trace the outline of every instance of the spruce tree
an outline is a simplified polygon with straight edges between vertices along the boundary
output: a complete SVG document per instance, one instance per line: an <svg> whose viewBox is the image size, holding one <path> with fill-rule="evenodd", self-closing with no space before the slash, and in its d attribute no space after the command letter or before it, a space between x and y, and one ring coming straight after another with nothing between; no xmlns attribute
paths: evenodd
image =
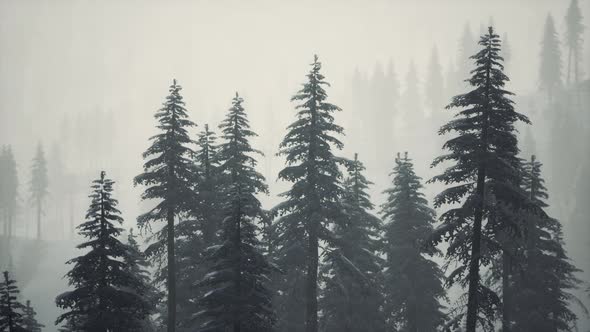
<svg viewBox="0 0 590 332"><path fill-rule="evenodd" d="M79 234L88 240L76 247L87 251L85 254L68 261L73 267L66 275L70 284L75 290L65 292L56 298L57 306L68 311L58 317L56 324L66 322L76 331L94 331L98 332L117 331L142 331L142 323L151 314L152 300L149 292L144 288L145 282L144 276L138 273L133 265L136 260L132 248L120 242L117 238L123 230L119 227L123 221L117 208L118 202L112 195L114 182L106 177L104 170L92 184L91 203L86 215L86 221L78 226Z"/></svg>
<svg viewBox="0 0 590 332"><path fill-rule="evenodd" d="M35 206L37 217L37 240L40 240L42 235L41 226L41 219L43 212L43 204L45 199L48 194L47 187L48 189L48 184L47 165L42 145L39 143L36 154L32 162L31 171L31 177L30 188L31 200Z"/></svg>
<svg viewBox="0 0 590 332"><path fill-rule="evenodd" d="M520 197L520 191L517 187L519 162L516 156L518 151L514 125L519 121L529 123L528 118L516 112L509 97L512 93L503 89L508 78L503 72L502 58L499 54L501 45L499 37L490 26L487 34L482 36L479 42L481 50L471 58L475 61L475 67L469 80L472 90L464 94L454 97L448 108L461 108L455 118L438 130L441 135L454 132L457 136L447 141L443 147L450 152L435 159L432 166L445 162L454 163L440 175L434 177L431 181L452 185L439 194L435 199L435 207L450 204L460 204L443 213L440 218L442 223L433 237L435 244L445 240L449 243L447 258L456 261L457 267L450 275L448 281L451 285L458 283L463 286L468 286L468 297L466 321L467 332L475 332L479 312L487 315L494 310L491 307L497 304L497 297L492 290L484 286L480 279L480 266L490 264L491 256L488 246L497 230L504 227L502 219L489 220L490 203L489 197L493 195Z"/></svg>
<svg viewBox="0 0 590 332"><path fill-rule="evenodd" d="M331 233L330 229L332 224L342 222L340 198L342 193L341 180L342 175L339 166L343 161L333 154L333 149L341 150L343 145L336 136L343 133L343 128L334 123L333 113L341 109L337 106L328 102L324 86L329 86L321 72L321 64L315 55L311 70L307 76L308 80L291 100L301 102L297 106L297 119L288 127L288 131L280 146L279 155L285 156L287 165L279 174L279 178L293 183L292 188L280 195L287 199L277 208L281 215L279 229L281 238L279 258L280 264L288 279L282 294L286 296L295 296L293 300L300 299L301 293L304 300L305 332L318 332L318 286L319 244L320 240L329 242ZM300 330L302 325L290 319L290 329ZM298 320L301 316L296 307L286 306L294 309L297 317L291 317ZM303 283L304 290L297 289Z"/></svg>
<svg viewBox="0 0 590 332"><path fill-rule="evenodd" d="M577 0L571 0L565 19L566 26L565 45L566 46L568 55L567 63L566 84L573 84L577 85L581 80L581 69L580 67L583 54L582 50L583 48L583 36L584 30L583 17ZM573 77L573 83L572 80L572 75Z"/></svg>
<svg viewBox="0 0 590 332"><path fill-rule="evenodd" d="M355 153L355 158L348 166L348 176L343 183L344 190L342 200L346 222L334 228L335 246L325 253L325 263L322 267L322 284L324 285L320 302L321 318L321 330L328 332L345 332L364 331L383 332L388 330L382 310L383 300L383 288L381 274L381 259L379 255L381 248L380 236L381 228L381 221L369 212L374 207L367 192L371 183L363 175L365 168Z"/></svg>
<svg viewBox="0 0 590 332"><path fill-rule="evenodd" d="M162 269L167 275L167 332L174 332L176 328L176 289L175 220L189 212L195 200L194 187L197 177L194 163L191 158L195 154L190 146L194 143L189 137L187 130L196 125L188 117L184 102L180 92L182 88L174 79L169 89L169 95L161 108L156 112L155 117L158 122L157 128L161 131L151 138L152 144L144 153L143 157L147 160L144 165L144 172L134 178L134 185L143 185L147 187L141 197L145 200L154 200L158 202L154 208L138 217L137 221L140 228L150 227L151 223L158 221L167 222L156 237L159 247L157 253L166 253L167 263Z"/></svg>
<svg viewBox="0 0 590 332"><path fill-rule="evenodd" d="M2 150L2 167L0 176L2 177L0 189L1 195L2 210L4 222L4 234L9 240L13 235L15 226L14 221L16 216L18 205L18 189L19 183L18 179L17 166L11 146L4 146Z"/></svg>
<svg viewBox="0 0 590 332"><path fill-rule="evenodd" d="M10 278L8 271L3 271L3 279L0 283L0 331L13 332L30 332L23 327L23 310L24 306L18 300L19 293L20 293L15 280Z"/></svg>
<svg viewBox="0 0 590 332"><path fill-rule="evenodd" d="M425 84L425 92L426 102L430 109L434 119L438 119L439 118L438 114L442 112L440 110L444 105L444 86L441 66L439 60L438 52L436 47L433 47L428 68L428 74Z"/></svg>
<svg viewBox="0 0 590 332"><path fill-rule="evenodd" d="M445 293L442 281L444 275L438 265L425 256L438 254L438 251L423 245L432 232L435 221L435 211L429 207L422 191L423 187L421 180L415 173L412 161L405 152L403 158L398 154L395 160L396 164L391 175L393 176L392 187L384 191L387 196L386 202L382 206L381 213L385 221L384 250L386 256L384 281L386 302L385 309L389 324L399 330L411 332L424 331L435 331L441 326L445 318L443 307L440 302L445 299Z"/></svg>
<svg viewBox="0 0 590 332"><path fill-rule="evenodd" d="M33 332L41 332L44 325L40 324L36 319L36 314L37 314L34 309L31 305L30 300L27 300L25 305L23 309L23 324L22 322L23 327L26 331Z"/></svg>
<svg viewBox="0 0 590 332"><path fill-rule="evenodd" d="M562 85L562 68L561 53L558 36L555 27L554 21L552 15L548 14L545 22L543 38L541 45L539 77L539 89L546 94L548 100L551 104Z"/></svg>
<svg viewBox="0 0 590 332"><path fill-rule="evenodd" d="M124 257L125 269L135 280L133 287L133 291L138 294L141 294L144 299L147 306L138 308L139 310L132 314L130 318L135 320L133 325L141 327L140 331L144 332L152 331L153 325L149 315L156 311L155 303L157 300L159 292L152 282L149 272L151 265L144 252L141 251L135 235L133 229L130 229L127 238L127 255Z"/></svg>
<svg viewBox="0 0 590 332"><path fill-rule="evenodd" d="M250 128L243 105L243 100L237 93L225 118L220 125L224 142L219 147L220 170L229 180L223 188L223 208L224 218L220 244L209 247L208 258L211 263L210 270L199 284L207 291L198 301L203 309L196 315L201 323L197 331L272 332L275 321L271 300L271 294L268 287L269 276L273 269L261 252L261 244L257 237L258 229L256 222L262 215L261 202L256 198L256 194L268 192L263 176L255 170L257 162L253 155L262 153L251 146L249 140L256 135Z"/></svg>
<svg viewBox="0 0 590 332"><path fill-rule="evenodd" d="M524 261L518 267L516 275L516 281L510 290L512 294L513 325L512 331L532 332L575 331L576 314L568 307L571 302L580 302L570 293L579 286L580 281L575 277L575 273L580 272L570 261L564 248L562 229L559 221L548 216L543 210L548 207L546 202L548 196L541 173L542 164L533 155L530 161L525 163L522 174L522 185L532 201L541 211L529 212L525 219L525 234L522 255Z"/></svg>
<svg viewBox="0 0 590 332"><path fill-rule="evenodd" d="M201 176L198 186L199 204L199 212L204 223L202 232L204 241L206 245L211 245L215 244L221 221L221 217L219 211L219 204L218 189L220 188L222 177L219 172L219 160L216 133L210 130L206 123L205 130L200 133L197 142L198 147L195 159L197 166L200 170Z"/></svg>

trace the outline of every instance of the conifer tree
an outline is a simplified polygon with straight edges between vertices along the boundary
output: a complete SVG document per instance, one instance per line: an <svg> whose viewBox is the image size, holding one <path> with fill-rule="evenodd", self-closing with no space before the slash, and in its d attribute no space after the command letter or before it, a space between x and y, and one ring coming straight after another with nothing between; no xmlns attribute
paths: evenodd
<svg viewBox="0 0 590 332"><path fill-rule="evenodd" d="M583 48L583 36L584 30L583 17L577 0L571 0L565 19L566 27L565 45L567 49L568 55L567 65L566 82L568 84L578 84L581 80L581 69L580 67L583 54L582 50Z"/></svg>
<svg viewBox="0 0 590 332"><path fill-rule="evenodd" d="M58 317L56 324L66 322L76 331L95 331L99 332L116 331L142 331L142 324L151 313L152 303L151 295L145 288L144 274L137 273L137 258L132 248L120 242L117 238L123 229L119 228L123 221L117 208L118 202L112 195L114 182L106 177L104 170L98 179L92 182L91 204L86 215L86 221L78 226L79 234L88 240L76 247L79 249L88 250L85 254L68 261L73 267L66 275L74 290L65 292L56 298L56 303L59 307L68 311Z"/></svg>
<svg viewBox="0 0 590 332"><path fill-rule="evenodd" d="M198 186L199 204L199 211L204 222L203 231L203 240L206 245L211 245L215 244L218 231L220 226L221 220L219 212L219 203L218 190L221 185L221 176L219 173L219 161L216 133L210 130L208 124L205 124L205 130L200 133L197 142L198 147L195 160L201 173L200 181Z"/></svg>
<svg viewBox="0 0 590 332"><path fill-rule="evenodd" d="M136 279L132 289L138 294L141 294L144 299L147 306L132 314L130 318L136 320L135 325L141 327L140 331L147 332L153 329L153 324L149 316L156 311L155 303L159 294L159 292L152 283L148 270L151 265L147 259L146 255L141 251L135 235L133 229L130 229L127 239L127 247L128 253L124 258L125 268L128 273Z"/></svg>
<svg viewBox="0 0 590 332"><path fill-rule="evenodd" d="M439 60L438 52L436 47L433 47L428 68L428 74L425 84L425 92L426 102L430 109L434 119L438 118L437 114L442 112L440 110L444 105L444 86L441 66Z"/></svg>
<svg viewBox="0 0 590 332"><path fill-rule="evenodd" d="M154 208L138 217L137 221L140 228L150 227L151 223L158 221L166 221L165 225L157 236L157 243L155 252L161 254L166 253L166 264L162 271L166 273L167 291L167 332L174 332L176 328L176 289L175 220L188 213L195 200L194 187L197 177L194 163L191 159L194 153L190 146L194 143L189 137L187 130L195 125L188 117L184 102L180 92L182 88L174 79L169 89L169 94L161 109L156 112L155 117L158 122L157 128L161 131L151 138L152 144L142 156L147 160L144 165L144 172L134 178L134 185L143 185L147 187L141 197L145 200L157 200L158 204Z"/></svg>
<svg viewBox="0 0 590 332"><path fill-rule="evenodd" d="M242 104L244 100L236 93L232 105L220 127L224 141L219 148L220 171L229 179L223 189L224 199L223 213L225 217L221 234L220 244L209 248L208 258L211 262L210 270L199 284L208 291L199 300L203 309L196 315L201 323L198 331L268 332L273 330L275 318L271 302L271 294L267 286L272 267L261 252L261 245L257 237L258 229L256 222L262 216L261 202L256 198L256 194L268 192L263 176L255 170L257 162L253 155L262 153L251 146L249 140L256 135L251 129Z"/></svg>
<svg viewBox="0 0 590 332"><path fill-rule="evenodd" d="M555 27L554 21L552 15L548 14L545 22L543 38L541 45L539 79L539 89L546 94L549 102L552 102L562 85L562 68L561 53L558 36Z"/></svg>
<svg viewBox="0 0 590 332"><path fill-rule="evenodd" d="M44 152L41 144L39 143L36 154L33 160L31 168L31 177L30 188L31 200L35 206L37 217L37 240L40 240L42 235L41 226L41 219L43 212L43 203L48 193L47 189L48 187L47 165Z"/></svg>
<svg viewBox="0 0 590 332"><path fill-rule="evenodd" d="M579 270L572 264L564 248L562 231L560 222L542 211L548 207L546 201L548 196L541 173L542 164L533 155L530 161L525 163L522 175L522 185L532 201L542 212L527 213L523 253L524 261L519 267L515 284L511 290L513 302L513 322L512 331L534 332L568 331L575 331L576 314L568 307L571 302L578 302L570 292L579 287L580 281L574 276Z"/></svg>
<svg viewBox="0 0 590 332"><path fill-rule="evenodd" d="M432 166L445 162L454 163L440 175L434 177L431 181L452 185L439 194L435 199L435 208L447 204L460 204L441 214L442 225L438 228L433 237L435 243L441 242L444 238L449 244L447 259L456 261L458 267L449 275L448 282L452 285L457 283L463 286L468 286L468 297L466 321L467 332L475 332L479 312L489 316L498 300L494 292L483 284L480 279L480 266L489 264L491 259L490 244L497 229L501 229L505 226L501 217L491 221L488 217L490 209L489 196L520 198L521 193L518 187L518 150L514 124L519 121L529 123L528 118L516 112L509 97L512 93L503 89L508 78L503 72L502 58L499 54L501 45L499 37L490 26L487 34L482 36L479 43L481 50L471 58L475 61L475 67L469 80L472 90L465 94L454 97L448 108L461 108L456 117L438 131L440 135L455 132L457 136L445 142L444 148L450 152L435 159Z"/></svg>
<svg viewBox="0 0 590 332"><path fill-rule="evenodd" d="M381 228L381 221L369 212L373 207L367 192L371 183L363 175L365 168L355 153L355 158L348 166L348 176L343 183L344 190L342 200L346 221L343 225L337 225L334 230L335 244L325 255L325 263L322 267L323 284L322 295L320 302L322 315L321 320L321 330L327 332L352 331L371 331L376 332L387 331L386 321L382 311L383 299L383 288L381 274L381 259L378 255L381 248L379 239Z"/></svg>
<svg viewBox="0 0 590 332"><path fill-rule="evenodd" d="M416 68L413 61L410 61L409 68L405 80L405 89L402 96L402 112L405 114L404 119L412 126L424 120L424 113L422 107L421 96L419 88L419 82Z"/></svg>
<svg viewBox="0 0 590 332"><path fill-rule="evenodd" d="M340 165L343 160L333 155L333 149L341 150L343 145L336 136L343 133L343 128L334 123L333 113L341 109L337 106L328 102L324 86L329 86L321 72L321 64L315 55L311 68L307 76L308 80L292 99L300 103L297 107L297 119L288 127L288 131L280 146L279 154L286 157L287 166L279 173L279 178L293 183L291 189L281 195L287 199L277 208L282 217L278 220L281 239L279 256L280 266L285 272L288 279L282 294L289 297L296 293L303 293L304 304L305 332L318 332L318 284L319 244L320 240L329 241L331 237L330 226L342 221L340 198L342 194ZM300 324L296 323L291 329L300 330ZM303 282L304 290L297 289Z"/></svg>
<svg viewBox="0 0 590 332"><path fill-rule="evenodd" d="M0 331L15 332L28 332L23 325L23 310L24 306L18 301L19 291L15 280L10 278L8 271L3 271L3 279L0 283Z"/></svg>
<svg viewBox="0 0 590 332"><path fill-rule="evenodd" d="M437 250L423 245L427 238L432 232L435 219L435 211L429 207L422 191L421 179L414 172L414 167L406 152L402 158L398 153L392 174L393 178L392 187L386 190L387 200L382 206L381 213L385 221L384 250L386 257L384 278L386 303L385 308L389 324L402 331L414 332L421 331L435 331L441 326L445 318L443 307L440 302L446 297L442 282L444 275L437 264L424 256L438 254Z"/></svg>
<svg viewBox="0 0 590 332"><path fill-rule="evenodd" d="M25 305L23 309L23 322L22 324L24 329L29 332L41 332L44 325L40 324L36 319L36 313L34 309L31 305L30 300L27 300Z"/></svg>
<svg viewBox="0 0 590 332"><path fill-rule="evenodd" d="M18 189L19 183L18 178L17 167L13 152L10 146L4 146L2 150L2 156L1 160L2 164L0 175L1 179L0 184L1 205L0 207L3 213L4 225L4 235L9 239L11 238L14 232L14 221L16 216L18 205Z"/></svg>

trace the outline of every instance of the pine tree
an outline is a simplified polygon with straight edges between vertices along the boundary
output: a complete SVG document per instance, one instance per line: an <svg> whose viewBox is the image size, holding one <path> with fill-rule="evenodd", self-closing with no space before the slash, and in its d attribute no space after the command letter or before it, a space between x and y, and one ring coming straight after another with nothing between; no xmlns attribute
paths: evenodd
<svg viewBox="0 0 590 332"><path fill-rule="evenodd" d="M444 86L441 66L439 60L438 52L436 47L433 47L428 68L428 76L425 85L425 91L426 103L430 108L434 119L438 118L437 114L441 113L440 109L444 106Z"/></svg>
<svg viewBox="0 0 590 332"><path fill-rule="evenodd" d="M409 68L405 80L405 88L402 97L401 108L402 106L402 111L405 115L404 118L409 124L410 128L419 123L424 121L424 114L422 106L420 90L419 89L419 82L415 65L413 61L410 61Z"/></svg>
<svg viewBox="0 0 590 332"><path fill-rule="evenodd" d="M468 288L467 318L466 320L467 332L475 332L479 312L489 316L498 301L495 293L480 282L480 266L489 264L492 254L488 246L497 230L503 228L502 219L489 220L490 196L504 196L520 197L520 191L515 187L518 182L518 150L514 124L519 121L529 123L528 118L516 112L509 97L512 93L503 89L508 78L503 72L502 59L500 55L500 39L490 26L488 33L480 38L481 50L471 58L475 61L475 68L472 72L472 76L468 81L473 89L465 94L454 97L451 104L446 108L461 108L455 118L441 128L439 134L454 132L459 135L447 141L443 147L450 152L435 159L432 166L445 162L455 162L441 174L434 177L431 181L454 185L440 193L435 199L435 208L447 204L461 204L443 213L440 218L442 222L432 239L436 244L444 239L448 242L447 259L456 261L457 267L450 275L448 281L451 285L457 283Z"/></svg>
<svg viewBox="0 0 590 332"><path fill-rule="evenodd" d="M220 244L209 248L208 258L211 262L211 268L200 283L207 291L199 301L203 307L196 317L201 320L199 331L268 332L272 331L275 321L271 300L271 294L267 286L269 276L273 269L261 252L261 244L257 237L258 229L256 222L262 215L261 202L256 198L256 194L268 192L263 176L255 170L257 162L252 154L263 154L251 146L248 140L256 135L251 129L242 104L243 100L237 93L226 116L220 126L224 142L219 146L220 171L229 179L223 190L225 204L223 208L224 218Z"/></svg>
<svg viewBox="0 0 590 332"><path fill-rule="evenodd" d="M0 283L0 331L15 332L30 332L23 327L23 310L24 306L18 301L19 291L16 285L16 281L10 278L8 271L4 271L3 274L4 279Z"/></svg>
<svg viewBox="0 0 590 332"><path fill-rule="evenodd" d="M327 94L323 86L329 86L321 72L321 64L315 55L306 83L291 100L301 102L297 107L297 119L288 127L288 131L280 146L279 154L286 157L287 166L279 173L279 178L293 183L291 189L281 195L287 199L277 208L281 216L278 226L281 238L279 260L288 280L282 293L287 297L299 292L292 301L304 299L305 332L318 332L318 287L319 241L329 241L331 236L330 226L342 220L340 198L342 193L341 180L342 175L339 166L343 161L332 154L333 149L342 149L342 144L334 135L342 134L344 129L334 123L333 113L341 109L337 106L327 102ZM302 317L295 306L286 306L294 309L297 317L291 317L288 331L301 329L301 324L292 320ZM303 283L305 288L302 292L297 287ZM297 306L302 303L292 303Z"/></svg>
<svg viewBox="0 0 590 332"><path fill-rule="evenodd" d="M140 249L136 239L137 237L131 228L127 238L127 255L124 257L125 269L129 275L136 279L132 285L133 291L137 294L141 294L144 300L146 306L137 308L138 310L128 318L136 320L132 325L140 327L140 331L145 332L152 331L154 327L149 315L156 311L155 303L159 294L159 292L152 283L148 270L151 266L146 256Z"/></svg>
<svg viewBox="0 0 590 332"><path fill-rule="evenodd" d="M47 189L48 187L47 165L42 145L39 143L36 154L32 162L31 171L31 177L30 188L31 200L36 208L37 218L37 240L41 240L41 219L43 212L43 203L48 193Z"/></svg>
<svg viewBox="0 0 590 332"><path fill-rule="evenodd" d="M27 300L25 305L23 309L23 324L22 322L23 327L26 331L33 332L41 332L44 325L40 324L36 319L36 314L37 314L34 309L31 305L30 300Z"/></svg>
<svg viewBox="0 0 590 332"><path fill-rule="evenodd" d="M216 243L217 234L221 221L221 217L219 214L219 206L218 188L221 184L221 178L219 171L218 148L216 144L216 134L210 130L206 123L205 130L200 133L197 142L198 148L195 160L202 174L198 189L201 218L204 220L203 233L203 241L209 245Z"/></svg>
<svg viewBox="0 0 590 332"><path fill-rule="evenodd" d="M342 200L346 221L343 225L336 226L334 230L335 247L327 250L325 263L322 267L323 284L322 295L320 302L322 315L321 320L321 330L326 332L387 331L387 327L383 313L381 309L383 304L383 288L381 276L381 259L379 255L381 244L379 239L381 228L381 221L369 212L373 207L367 192L371 183L363 175L365 168L355 153L355 158L348 166L348 176L343 183L344 190Z"/></svg>
<svg viewBox="0 0 590 332"><path fill-rule="evenodd" d="M92 182L91 204L86 215L86 221L78 226L79 234L88 240L77 246L78 249L89 250L85 254L68 261L73 267L66 275L74 290L65 292L56 298L57 306L68 311L58 317L56 324L67 322L76 331L95 331L99 332L116 331L143 331L141 323L151 314L152 302L150 296L143 287L145 283L142 274L136 274L135 267L127 265L136 261L132 249L117 239L123 229L119 228L123 221L117 208L118 202L112 195L114 182L106 177L104 170L98 179Z"/></svg>
<svg viewBox="0 0 590 332"><path fill-rule="evenodd" d="M583 24L583 17L577 0L571 0L565 19L566 27L566 46L568 54L567 66L566 83L568 84L575 83L577 85L581 80L581 69L580 67L583 54L582 50L583 46L583 34L585 28ZM572 81L572 75L573 77L573 83Z"/></svg>
<svg viewBox="0 0 590 332"><path fill-rule="evenodd" d="M9 239L11 238L14 232L14 221L16 216L18 205L18 189L19 183L18 178L17 167L13 152L10 146L4 146L2 150L2 155L1 162L2 160L1 175L2 179L0 182L1 201L2 205L0 208L2 209L4 222L4 235Z"/></svg>
<svg viewBox="0 0 590 332"><path fill-rule="evenodd" d="M561 53L558 36L555 27L554 21L552 15L548 14L545 22L543 39L541 45L541 54L539 76L539 87L547 96L548 101L551 103L562 86L562 68Z"/></svg>
<svg viewBox="0 0 590 332"><path fill-rule="evenodd" d="M534 332L569 331L575 331L576 316L569 307L570 302L578 302L570 292L579 286L580 281L575 277L575 273L580 272L572 263L568 257L564 247L561 225L558 220L550 217L545 213L527 213L523 256L524 261L516 275L519 277L511 290L513 300L514 320L513 331ZM541 173L542 164L533 155L530 161L525 163L522 175L522 182L523 188L537 207L541 209L546 209L548 196Z"/></svg>
<svg viewBox="0 0 590 332"><path fill-rule="evenodd" d="M158 121L159 133L151 138L152 146L147 149L142 156L147 160L144 166L144 172L134 178L134 185L140 184L148 187L141 196L143 200L157 200L158 204L148 212L138 217L137 221L140 228L150 227L151 223L158 221L165 221L166 225L161 230L157 237L159 248L154 252L167 254L167 265L162 268L167 274L167 332L174 332L176 328L176 290L175 219L189 212L191 207L195 200L193 188L197 177L195 167L191 158L194 154L190 147L194 143L189 137L187 130L196 125L188 117L184 102L180 92L182 88L174 79L169 91L170 93L161 109L156 112L155 117Z"/></svg>
<svg viewBox="0 0 590 332"><path fill-rule="evenodd" d="M423 245L427 239L428 235L432 233L435 220L435 211L429 207L422 191L421 179L414 172L413 163L405 153L404 157L397 156L393 173L393 186L385 191L387 198L386 202L382 205L381 213L386 223L384 237L386 257L384 283L385 281L386 311L390 325L400 330L412 332L423 331L435 331L441 326L445 318L443 307L440 302L446 297L442 282L444 275L436 263L424 256L438 254L436 250Z"/></svg>
<svg viewBox="0 0 590 332"><path fill-rule="evenodd" d="M217 245L221 223L223 221L221 195L220 191L223 178L219 171L218 148L216 144L216 136L206 124L204 130L198 134L197 149L193 157L193 161L198 172L198 178L196 182L196 196L189 213L190 217L183 220L176 226L177 268L177 325L179 331L192 331L194 323L195 302L204 295L201 288L194 286L198 281L202 279L210 268L209 263L206 259L206 249L213 245Z"/></svg>

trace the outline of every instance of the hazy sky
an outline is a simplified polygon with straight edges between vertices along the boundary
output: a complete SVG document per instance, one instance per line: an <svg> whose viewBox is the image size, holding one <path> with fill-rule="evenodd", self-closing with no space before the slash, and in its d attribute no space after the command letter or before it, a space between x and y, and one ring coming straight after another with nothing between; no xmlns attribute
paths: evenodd
<svg viewBox="0 0 590 332"><path fill-rule="evenodd" d="M69 0L0 0L0 144L13 144L18 161L22 184L27 182L29 162L37 142L43 141L47 147L60 138L60 124L64 118L99 111L111 111L115 122L116 143L112 148L117 159L115 165L98 160L88 161L95 168L116 168L119 196L130 225L138 212L138 190L131 187L131 176L138 173L142 162L139 154L147 147L147 139L154 131L153 113L162 103L173 78L179 79L191 118L202 128L205 122L217 127L236 90L242 95L254 130L261 136L254 143L268 155L259 165L271 184L272 196L263 199L266 203L276 202L275 195L286 185L274 182L281 165L274 157L285 128L295 115L289 100L303 81L315 53L324 64L324 73L332 86L329 90L331 101L345 108L336 120L355 125L346 109L351 104L350 79L355 69L370 75L377 61L385 66L392 60L399 79L405 77L409 61L415 61L422 84L433 45L438 47L444 74L449 62L456 62L459 42L465 24L469 23L475 36L492 21L500 35L507 34L512 49L511 88L520 95L536 91L540 43L546 14L552 12L561 38L564 30L564 19L569 0L433 1L349 1L345 0L301 1L237 1ZM362 147L363 137L358 134L344 139L351 146ZM589 27L590 0L579 0ZM422 142L409 142L410 148L420 149ZM369 178L383 179L387 174L370 174ZM584 60L585 72L590 73L589 60ZM368 164L369 171L383 168ZM383 163L392 163L391 156L386 156ZM345 154L351 158L353 151L347 148ZM586 42L585 55L590 48ZM419 160L424 164L432 160Z"/></svg>

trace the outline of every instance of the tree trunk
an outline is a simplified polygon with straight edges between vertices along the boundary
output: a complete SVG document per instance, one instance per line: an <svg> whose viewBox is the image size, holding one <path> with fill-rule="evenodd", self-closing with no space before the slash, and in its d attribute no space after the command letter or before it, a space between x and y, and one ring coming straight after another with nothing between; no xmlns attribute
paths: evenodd
<svg viewBox="0 0 590 332"><path fill-rule="evenodd" d="M167 213L167 249L168 271L168 278L167 282L168 290L168 309L167 332L175 332L176 316L176 281L175 270L176 272L175 263L175 243L174 220L174 212L172 207L169 207Z"/></svg>
<svg viewBox="0 0 590 332"><path fill-rule="evenodd" d="M240 332L241 328L241 310L242 302L241 279L241 253L240 249L241 239L241 193L242 192L238 191L238 202L236 218L236 232L234 242L234 251L235 249L238 261L235 267L234 276L235 280L236 292L236 303L234 303L235 307L233 327L233 332Z"/></svg>
<svg viewBox="0 0 590 332"><path fill-rule="evenodd" d="M318 332L318 318L317 289L318 267L319 256L318 249L318 226L319 221L315 216L315 212L310 221L309 229L308 248L307 280L306 289L306 299L307 303L306 310L306 332Z"/></svg>
<svg viewBox="0 0 590 332"><path fill-rule="evenodd" d="M477 296L478 292L480 278L479 277L479 266L481 250L481 233L483 213L484 199L485 173L485 167L479 166L476 190L477 200L477 206L475 212L472 239L472 250L469 268L469 277L468 300L467 311L466 332L476 332L478 305L478 300Z"/></svg>
<svg viewBox="0 0 590 332"><path fill-rule="evenodd" d="M510 318L510 288L509 290L510 282L511 266L510 257L506 249L504 249L502 259L502 287L503 303L502 310L502 332L510 332L511 321Z"/></svg>
<svg viewBox="0 0 590 332"><path fill-rule="evenodd" d="M41 212L42 210L41 201L38 201L37 204L37 239L38 241L41 240Z"/></svg>

